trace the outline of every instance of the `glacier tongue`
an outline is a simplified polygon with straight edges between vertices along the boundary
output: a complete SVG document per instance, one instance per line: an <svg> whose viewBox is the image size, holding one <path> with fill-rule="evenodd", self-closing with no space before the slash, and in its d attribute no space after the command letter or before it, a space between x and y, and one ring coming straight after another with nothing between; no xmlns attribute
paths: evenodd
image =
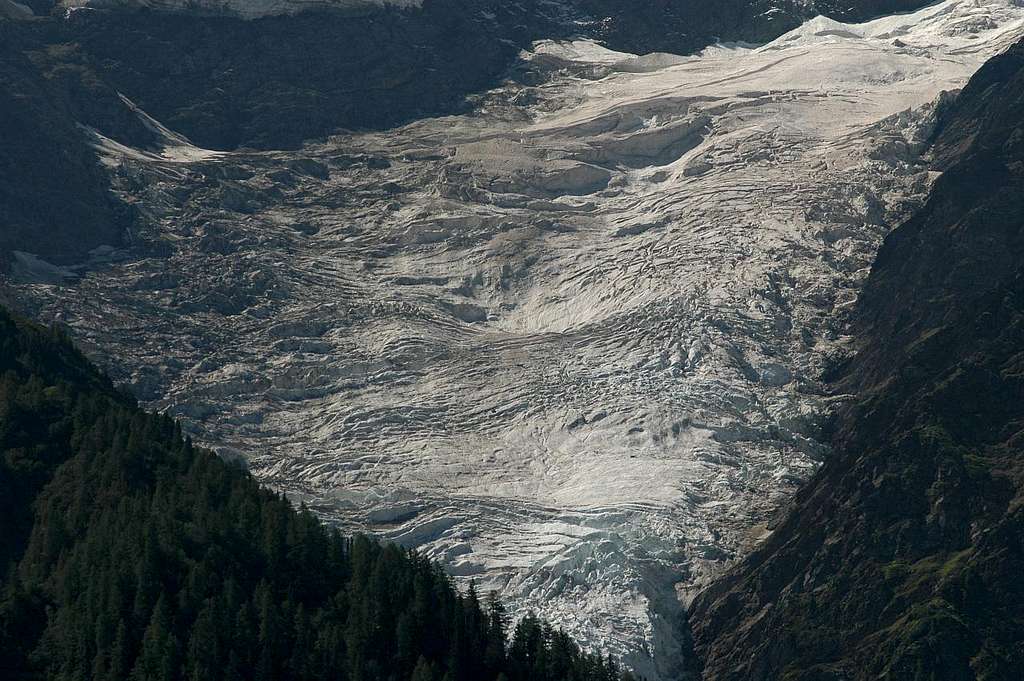
<svg viewBox="0 0 1024 681"><path fill-rule="evenodd" d="M936 97L963 84L981 63L1024 33L1024 9L1009 0L952 0L909 14L851 26L819 18L762 47L717 46L693 58L616 54L590 42L536 44L523 58L523 79L482 96L472 114L421 121L389 132L340 135L297 152L204 153L168 131L166 153L137 152L96 136L118 191L141 208L144 226L130 255L105 252L70 292L56 285L21 284L19 293L47 317L64 321L151 405L182 418L200 439L230 457L245 451L256 475L341 525L380 533L442 560L455 576L502 592L520 613L535 610L593 646L618 654L650 680L671 678L681 665L683 605L696 588L769 531L765 523L827 452L816 436L832 402L817 380L828 363L847 353L843 322L883 236L924 193L932 179L918 157Z"/></svg>

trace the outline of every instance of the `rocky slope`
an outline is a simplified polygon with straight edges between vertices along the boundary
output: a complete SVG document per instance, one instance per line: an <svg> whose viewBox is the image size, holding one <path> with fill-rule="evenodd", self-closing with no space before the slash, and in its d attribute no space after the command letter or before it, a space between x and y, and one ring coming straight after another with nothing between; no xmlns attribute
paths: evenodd
<svg viewBox="0 0 1024 681"><path fill-rule="evenodd" d="M12 251L26 251L61 264L82 260L90 250L103 244L118 243L131 218L109 191L109 179L97 162L95 151L88 145L67 102L67 98L56 98L49 90L50 84L27 56L22 34L0 19L0 129L4 132L0 150L0 270L9 263Z"/></svg>
<svg viewBox="0 0 1024 681"><path fill-rule="evenodd" d="M691 619L706 679L1015 679L1024 671L1024 589L1024 458L1021 454L1024 341L1024 90L1024 43L988 63L946 112L932 152L944 172L923 209L886 239L856 312L860 352L842 374L839 387L860 397L839 421L834 439L836 453L797 498L793 511L761 548L696 600Z"/></svg>
<svg viewBox="0 0 1024 681"><path fill-rule="evenodd" d="M90 9L142 9L156 11L190 13L209 16L231 16L250 20L272 16L288 16L310 11L348 11L381 6L400 8L419 8L423 0L60 0L58 7L63 10Z"/></svg>
<svg viewBox="0 0 1024 681"><path fill-rule="evenodd" d="M0 22L0 118L6 138L0 149L0 221L0 269L8 265L14 250L35 254L62 266L82 262L100 245L124 246L123 231L131 224L132 212L108 191L109 182L79 125L97 129L118 142L148 150L157 140L121 93L205 146L220 149L239 147L287 148L342 126L378 127L464 107L464 95L492 84L517 55L517 45L529 44L521 10L495 10L493 23L474 13L462 12L455 1L437 10L425 10L414 19L397 11L371 10L348 15L314 13L249 22L238 19L174 14L86 11L59 18ZM552 25L538 17L534 29Z"/></svg>
<svg viewBox="0 0 1024 681"><path fill-rule="evenodd" d="M768 42L817 15L850 22L862 22L885 14L915 10L927 4L927 0L754 0L707 2L681 0L573 0L572 5L588 18L593 35L615 49L642 54L658 51L686 53L716 42Z"/></svg>
<svg viewBox="0 0 1024 681"><path fill-rule="evenodd" d="M769 40L796 26L815 9L805 3L776 0L768 2L690 3L577 0L557 3L534 0L512 4L495 0L448 0L433 2L304 2L269 0L265 2L102 2L72 11L49 0L0 3L0 76L3 80L2 122L11 142L0 147L0 168L4 168L0 217L7 227L0 239L0 267L7 267L13 250L33 253L64 266L84 259L101 244L118 245L132 214L112 200L76 125L85 124L120 142L144 149L155 142L120 95L206 149L291 148L340 128L382 128L426 116L466 110L466 95L493 87L515 62L519 50L539 39L587 37L603 39L610 47L643 53L658 50L686 53L718 40ZM879 8L865 0L842 10L825 8L837 15L860 8L859 15ZM165 11L119 11L143 7Z"/></svg>
<svg viewBox="0 0 1024 681"><path fill-rule="evenodd" d="M926 3L921 0L730 0L714 3L704 3L682 0L562 0L548 4L570 8L586 20L598 22L608 31L606 37L629 36L634 40L658 41L673 40L693 40L695 36L717 31L720 38L743 35L751 39L777 36L780 25L809 17L816 13L847 21L863 21L886 14L917 9ZM137 9L253 19L274 16L287 16L309 11L357 11L379 6L402 9L417 9L424 6L424 0L29 0L40 12L55 11L65 12L83 8L128 10ZM477 6L486 7L486 0L478 0ZM533 8L539 9L544 3L536 3ZM426 6L446 4L436 1Z"/></svg>
<svg viewBox="0 0 1024 681"><path fill-rule="evenodd" d="M123 105L144 135L141 143L97 121L89 133L121 200L139 211L128 250L104 249L82 275L55 285L30 261L17 268L13 295L41 318L60 320L147 403L181 417L196 435L228 457L261 444L250 464L260 478L310 503L327 519L394 538L443 561L454 574L502 591L519 612L537 609L594 646L620 654L650 679L672 678L683 665L684 602L714 574L764 534L766 522L827 453L819 428L834 404L816 378L847 346L844 321L884 235L926 192L932 177L917 157L939 92L961 86L980 64L1022 35L1024 11L1013 2L952 0L911 14L854 26L820 17L760 48L714 48L697 57L621 54L587 41L536 41L516 57L511 79L471 100L470 110L377 132L352 132L290 150L210 149L180 132L205 129L195 111L166 101L116 59L92 60L104 33L87 22L137 22L145 16L86 13L76 36L83 65L129 85ZM243 138L258 140L281 121L273 98Z"/></svg>

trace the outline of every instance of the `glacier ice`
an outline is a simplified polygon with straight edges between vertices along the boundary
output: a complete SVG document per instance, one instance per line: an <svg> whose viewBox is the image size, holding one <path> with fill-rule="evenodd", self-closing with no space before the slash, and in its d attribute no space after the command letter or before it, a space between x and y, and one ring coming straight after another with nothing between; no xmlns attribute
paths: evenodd
<svg viewBox="0 0 1024 681"><path fill-rule="evenodd" d="M716 46L695 57L619 54L590 42L540 42L522 56L522 67L544 75L535 86L512 81L480 97L469 114L424 120L387 132L340 134L296 152L207 152L151 121L168 142L163 152L133 150L94 134L117 189L143 215L130 257L92 263L79 280L15 282L16 294L46 317L64 322L149 404L181 418L200 440L230 457L245 452L255 474L344 528L374 531L440 559L456 578L501 591L519 613L533 609L598 648L616 653L651 680L670 678L681 664L680 627L686 602L702 584L770 531L770 518L828 452L817 436L835 400L817 380L827 365L850 352L843 322L883 236L925 193L933 177L919 157L938 95L961 86L983 61L1024 34L1024 9L1007 0L949 0L912 13L852 26L818 18L764 46Z"/></svg>

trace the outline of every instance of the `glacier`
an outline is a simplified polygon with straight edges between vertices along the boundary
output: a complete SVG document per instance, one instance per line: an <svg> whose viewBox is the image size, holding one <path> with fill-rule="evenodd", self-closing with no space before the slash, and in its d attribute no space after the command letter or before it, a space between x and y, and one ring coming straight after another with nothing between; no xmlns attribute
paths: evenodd
<svg viewBox="0 0 1024 681"><path fill-rule="evenodd" d="M1009 0L947 0L912 13L851 25L819 17L766 45L717 45L695 56L619 54L591 41L536 42L503 86L478 96L468 114L426 119L389 131L340 133L296 151L205 151L138 111L165 144L159 149L132 149L91 131L115 190L141 214L130 250L100 248L80 267L55 269L24 253L10 286L39 317L62 323L147 405L180 418L196 439L231 459L244 456L256 476L346 530L366 530L413 547L442 562L457 580L502 593L517 614L536 611L595 648L617 655L651 681L674 677L683 664L686 604L703 585L771 531L771 519L829 453L819 435L841 395L830 394L820 376L851 352L845 319L882 239L923 197L934 178L921 156L938 104L988 59L1024 34L1024 8Z"/></svg>

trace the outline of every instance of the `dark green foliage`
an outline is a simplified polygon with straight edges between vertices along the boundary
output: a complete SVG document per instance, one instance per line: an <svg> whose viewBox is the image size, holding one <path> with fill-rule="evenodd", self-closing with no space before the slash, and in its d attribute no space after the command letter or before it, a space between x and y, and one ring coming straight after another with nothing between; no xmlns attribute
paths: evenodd
<svg viewBox="0 0 1024 681"><path fill-rule="evenodd" d="M173 420L140 411L77 353L62 333L15 320L0 308L0 575L6 575L0 589L0 678L9 680L114 681L164 681L329 679L355 681L611 681L622 676L613 662L582 653L565 635L530 617L522 621L506 645L507 617L500 603L492 599L481 605L474 589L461 595L437 565L409 551L362 537L346 538L323 526L308 510L296 510L282 497L261 487L245 472L190 444Z"/></svg>

